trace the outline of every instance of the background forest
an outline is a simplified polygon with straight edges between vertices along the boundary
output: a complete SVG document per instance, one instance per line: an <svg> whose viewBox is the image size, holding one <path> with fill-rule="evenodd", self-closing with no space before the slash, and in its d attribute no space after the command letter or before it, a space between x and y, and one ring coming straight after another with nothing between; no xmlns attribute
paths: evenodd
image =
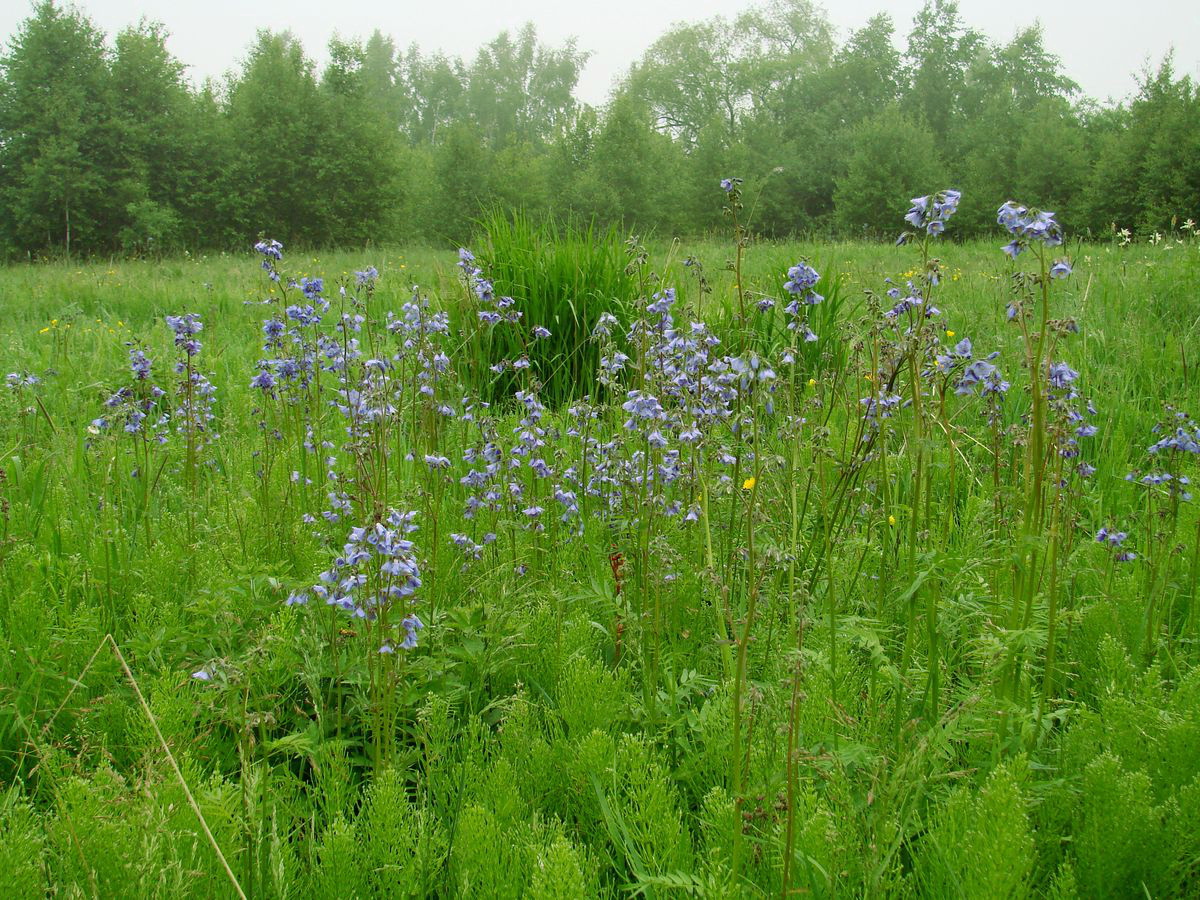
<svg viewBox="0 0 1200 900"><path fill-rule="evenodd" d="M677 25L656 40L600 109L577 101L574 90L588 55L574 43L542 45L533 25L501 34L468 59L404 49L378 30L364 41L333 39L322 72L290 33L261 31L238 72L194 87L166 47L163 27L143 20L109 39L77 8L43 1L3 47L0 71L0 256L136 253L239 247L264 232L291 244L329 247L402 242L441 245L466 241L474 219L496 203L559 217L571 215L663 234L704 234L720 223L711 195L716 180L734 171L763 188L749 200L754 231L769 236L870 236L891 231L895 212L919 186L953 184L964 192L956 230L967 237L992 226L997 198L1035 196L1083 236L1123 228L1150 233L1197 214L1200 203L1200 94L1190 77L1176 75L1169 57L1141 75L1136 97L1114 106L1083 97L1034 24L1001 46L970 27L952 1L932 0L908 26L881 13L839 42L823 10L804 0L775 0L737 16ZM908 27L903 53L893 38Z"/></svg>

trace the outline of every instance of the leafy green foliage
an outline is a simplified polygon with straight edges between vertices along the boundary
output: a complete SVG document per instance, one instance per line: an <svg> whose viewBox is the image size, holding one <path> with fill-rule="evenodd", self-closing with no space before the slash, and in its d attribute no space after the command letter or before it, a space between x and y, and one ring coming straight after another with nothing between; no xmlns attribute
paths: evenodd
<svg viewBox="0 0 1200 900"><path fill-rule="evenodd" d="M968 787L955 790L938 811L937 822L921 840L915 876L926 896L984 896L1001 898L1027 896L1033 864L1034 844L1020 786L1007 767L995 770L978 794Z"/></svg>
<svg viewBox="0 0 1200 900"><path fill-rule="evenodd" d="M885 222L895 218L888 213L905 205L914 185L942 184L947 178L937 150L934 132L905 116L897 105L885 108L861 124L853 135L853 150L849 158L844 176L838 179L834 195L837 216L843 229L850 234L869 234L873 223Z"/></svg>
<svg viewBox="0 0 1200 900"><path fill-rule="evenodd" d="M113 254L156 257L172 251L240 248L268 231L292 247L357 247L403 241L453 247L467 242L476 219L496 207L522 209L532 216L665 235L709 234L722 223L709 197L719 179L737 173L758 184L747 224L753 233L777 237L801 234L892 235L892 204L939 184L954 185L965 194L955 230L962 236L987 233L1003 198L1030 195L1094 236L1125 228L1150 236L1193 218L1200 192L1200 91L1169 57L1139 77L1137 94L1118 104L1084 99L1036 23L998 44L970 26L954 1L929 0L908 28L879 13L838 43L829 18L809 0L776 0L749 7L735 17L678 23L654 41L599 108L580 102L575 93L588 56L572 39L553 47L540 41L533 24L501 33L465 58L398 48L396 39L376 31L364 40L332 37L322 71L291 32L261 31L229 79L192 86L169 51L164 26L147 21L121 30L110 41L79 9L41 0L10 40L0 65L0 197L8 214L0 224L0 252L6 257Z"/></svg>

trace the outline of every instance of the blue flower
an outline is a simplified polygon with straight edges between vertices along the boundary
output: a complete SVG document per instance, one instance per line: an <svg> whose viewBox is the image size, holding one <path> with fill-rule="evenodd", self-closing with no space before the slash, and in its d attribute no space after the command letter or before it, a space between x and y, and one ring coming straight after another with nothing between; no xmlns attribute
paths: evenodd
<svg viewBox="0 0 1200 900"><path fill-rule="evenodd" d="M658 315L667 315L676 298L676 292L674 288L667 288L662 291L654 294L651 302L647 307L647 312Z"/></svg>
<svg viewBox="0 0 1200 900"><path fill-rule="evenodd" d="M958 204L961 198L961 192L953 189L946 189L936 194L913 198L911 207L905 216L905 221L917 229L924 229L931 237L944 233L946 221L956 213ZM906 232L896 243L904 243L910 236Z"/></svg>
<svg viewBox="0 0 1200 900"><path fill-rule="evenodd" d="M1014 236L1014 240L1004 247L1004 251L1014 259L1027 246L1033 242L1039 242L1049 247L1061 245L1063 241L1062 230L1053 212L1041 210L1033 210L1010 200L1000 207L997 214L997 222ZM1065 277L1070 271L1069 265L1065 272L1054 277Z"/></svg>
<svg viewBox="0 0 1200 900"><path fill-rule="evenodd" d="M805 262L800 262L788 269L788 279L784 285L785 290L793 294L808 295L818 282L821 276L813 267ZM817 300L811 302L821 302Z"/></svg>
<svg viewBox="0 0 1200 900"><path fill-rule="evenodd" d="M1049 370L1049 382L1054 388L1061 389L1073 382L1079 377L1079 373L1071 368L1064 362L1060 362L1052 365Z"/></svg>
<svg viewBox="0 0 1200 900"><path fill-rule="evenodd" d="M282 260L282 244L276 240L270 239L265 239L258 242L254 245L254 249L268 259Z"/></svg>
<svg viewBox="0 0 1200 900"><path fill-rule="evenodd" d="M400 646L405 650L417 648L417 632L421 630L425 627L423 623L415 613L411 613L404 618L401 623L406 633L404 638Z"/></svg>
<svg viewBox="0 0 1200 900"><path fill-rule="evenodd" d="M197 315L193 313L189 313L179 316L165 316L165 322L171 328L175 336L174 341L176 346L182 348L189 357L198 353L203 345L193 337L203 330L203 324Z"/></svg>
<svg viewBox="0 0 1200 900"><path fill-rule="evenodd" d="M142 350L135 348L130 350L130 362L132 373L137 380L144 380L148 379L151 373L151 361L147 358Z"/></svg>

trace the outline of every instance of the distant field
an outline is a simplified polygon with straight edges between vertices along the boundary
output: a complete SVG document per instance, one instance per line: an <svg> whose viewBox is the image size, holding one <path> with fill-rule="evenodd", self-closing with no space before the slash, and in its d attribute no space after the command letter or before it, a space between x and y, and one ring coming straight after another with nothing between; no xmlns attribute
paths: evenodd
<svg viewBox="0 0 1200 900"><path fill-rule="evenodd" d="M0 273L0 640L0 896L178 896L732 896L1184 896L1200 890L1200 518L1190 494L1199 472L1200 318L1200 239L1186 231L1155 244L1073 244L1006 257L997 241L930 244L929 266L917 245L747 243L739 286L733 243L652 244L631 272L639 297L613 299L611 333L546 354L539 341L592 332L596 316L485 290L493 260L422 248L295 254L15 265ZM585 372L557 403L532 381L570 364ZM797 288L795 266L804 259L821 279ZM1045 276L1057 259L1070 260L1070 277Z"/></svg>

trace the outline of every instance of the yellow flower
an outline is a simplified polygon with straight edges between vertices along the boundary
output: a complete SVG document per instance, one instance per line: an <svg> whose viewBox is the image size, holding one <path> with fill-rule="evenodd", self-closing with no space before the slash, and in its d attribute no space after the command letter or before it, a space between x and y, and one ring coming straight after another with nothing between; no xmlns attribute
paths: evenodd
<svg viewBox="0 0 1200 900"><path fill-rule="evenodd" d="M39 330L39 334L43 334L47 333L50 329L49 327L43 327L43 328Z"/></svg>
<svg viewBox="0 0 1200 900"><path fill-rule="evenodd" d="M947 330L946 329L945 334L947 338L954 338L956 333L952 330Z"/></svg>
<svg viewBox="0 0 1200 900"><path fill-rule="evenodd" d="M743 490L747 491L751 490L755 487L756 483L756 479L753 477L749 477L744 481L743 486Z"/></svg>
<svg viewBox="0 0 1200 900"><path fill-rule="evenodd" d="M810 378L807 383L810 388L816 386L817 382L815 378Z"/></svg>
<svg viewBox="0 0 1200 900"><path fill-rule="evenodd" d="M888 515L888 522L889 526L895 526L896 522L896 519L894 515Z"/></svg>

